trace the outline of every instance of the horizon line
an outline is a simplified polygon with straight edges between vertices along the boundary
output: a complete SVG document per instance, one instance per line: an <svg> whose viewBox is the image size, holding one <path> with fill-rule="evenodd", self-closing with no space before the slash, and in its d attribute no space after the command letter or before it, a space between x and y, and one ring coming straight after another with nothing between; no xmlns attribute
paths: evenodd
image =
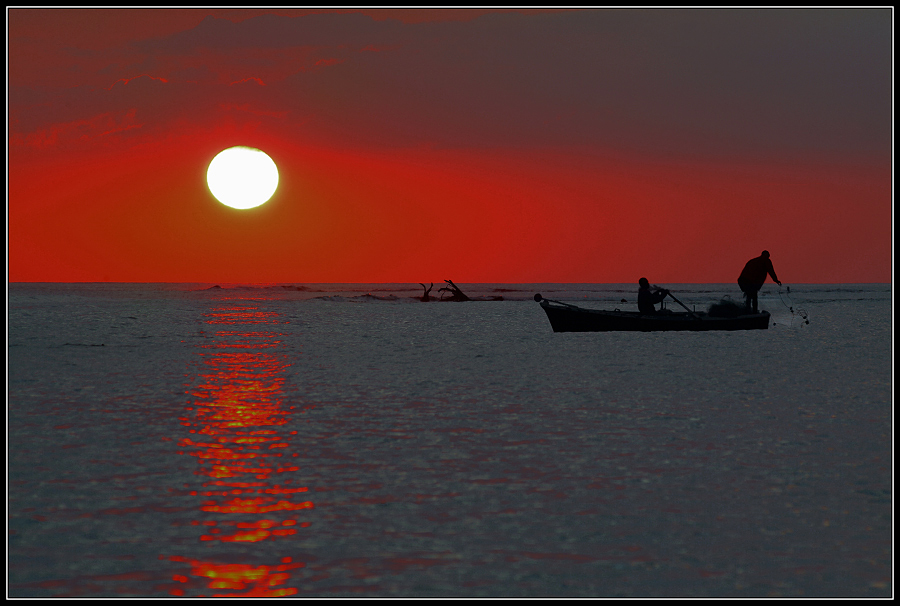
<svg viewBox="0 0 900 606"><path fill-rule="evenodd" d="M348 282L330 282L274 281L258 282L236 281L178 281L172 282L154 281L13 281L7 281L7 285L22 284L209 284L213 285L218 284L276 285L287 284L318 284L341 285L368 284L410 284L418 286L421 282L392 281L382 281L364 282L360 281ZM519 285L552 284L563 284L610 285L633 284L630 282L558 282L554 281L534 282L471 282L459 281L460 284L496 284ZM893 285L893 281L885 282L812 282L796 281L789 284L824 285L846 284L865 285ZM659 281L669 284L698 285L713 285L732 284L737 282L691 282ZM768 281L765 286L771 285ZM637 285L637 281L632 282Z"/></svg>

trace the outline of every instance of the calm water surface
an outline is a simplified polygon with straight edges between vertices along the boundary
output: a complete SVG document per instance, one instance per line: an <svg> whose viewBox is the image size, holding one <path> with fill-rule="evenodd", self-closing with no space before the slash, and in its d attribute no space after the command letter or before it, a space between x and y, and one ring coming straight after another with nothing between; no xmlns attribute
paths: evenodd
<svg viewBox="0 0 900 606"><path fill-rule="evenodd" d="M774 313L771 330L734 332L553 334L533 294L603 309L636 307L632 285L460 285L468 294L505 300L422 304L412 285L243 285L12 284L8 301L8 596L892 596L892 295L890 285L796 285L790 294L767 285L759 304ZM680 300L699 309L738 289L732 285L669 285Z"/></svg>

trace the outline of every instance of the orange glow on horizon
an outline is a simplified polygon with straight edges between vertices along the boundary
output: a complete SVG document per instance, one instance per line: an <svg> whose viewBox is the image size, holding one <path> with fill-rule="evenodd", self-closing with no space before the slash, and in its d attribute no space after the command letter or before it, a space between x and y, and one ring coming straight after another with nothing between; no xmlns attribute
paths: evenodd
<svg viewBox="0 0 900 606"><path fill-rule="evenodd" d="M283 171L279 189L267 204L237 212L216 202L205 188L204 169L221 142L186 137L177 143L150 145L127 154L96 155L84 164L53 165L50 158L10 167L10 200L29 200L28 205L10 203L9 281L78 282L82 281L239 283L426 282L449 276L457 282L630 282L649 273L657 283L733 282L746 260L770 249L779 272L790 282L890 282L891 201L890 169L816 164L749 166L690 163L656 163L557 152L402 150L372 152L303 147L257 136L252 145L269 150ZM48 180L69 183L64 187L48 187ZM662 250L639 243L661 241Z"/></svg>

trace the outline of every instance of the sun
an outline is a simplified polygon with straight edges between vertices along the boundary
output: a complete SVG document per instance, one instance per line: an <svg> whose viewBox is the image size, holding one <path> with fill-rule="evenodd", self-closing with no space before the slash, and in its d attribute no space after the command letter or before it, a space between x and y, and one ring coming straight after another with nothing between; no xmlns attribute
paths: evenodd
<svg viewBox="0 0 900 606"><path fill-rule="evenodd" d="M267 154L257 148L237 146L223 150L211 161L207 173L207 182L210 191L219 202L236 209L249 209L261 205L270 199L277 188L279 178L277 166Z"/></svg>

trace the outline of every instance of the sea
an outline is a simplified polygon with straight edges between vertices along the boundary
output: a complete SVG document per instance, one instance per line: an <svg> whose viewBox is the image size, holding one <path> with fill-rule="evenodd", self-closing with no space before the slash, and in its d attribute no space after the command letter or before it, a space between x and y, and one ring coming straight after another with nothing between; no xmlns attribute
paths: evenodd
<svg viewBox="0 0 900 606"><path fill-rule="evenodd" d="M418 284L12 284L7 297L7 597L318 597L322 598L893 597L893 293L891 284L765 285L758 302L773 315L768 331L555 333L533 295L590 308L636 310L637 284L458 284L474 301L441 301L438 283L425 303ZM681 304L697 311L740 294L735 284L668 284Z"/></svg>

